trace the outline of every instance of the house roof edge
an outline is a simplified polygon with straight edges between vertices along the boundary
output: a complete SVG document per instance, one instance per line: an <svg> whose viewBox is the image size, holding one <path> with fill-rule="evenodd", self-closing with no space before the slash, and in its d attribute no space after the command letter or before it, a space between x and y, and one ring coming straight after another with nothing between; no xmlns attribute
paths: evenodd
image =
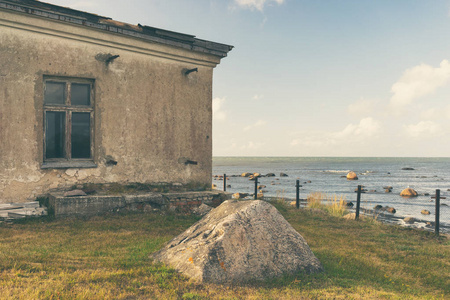
<svg viewBox="0 0 450 300"><path fill-rule="evenodd" d="M0 0L0 9L18 12L52 20L79 25L109 32L146 40L146 41L159 43L182 48L197 52L209 54L221 57L226 57L228 52L234 48L233 46L205 40L199 39L192 35L176 32L154 27L139 24L134 25L114 20L110 18L69 8L33 0Z"/></svg>

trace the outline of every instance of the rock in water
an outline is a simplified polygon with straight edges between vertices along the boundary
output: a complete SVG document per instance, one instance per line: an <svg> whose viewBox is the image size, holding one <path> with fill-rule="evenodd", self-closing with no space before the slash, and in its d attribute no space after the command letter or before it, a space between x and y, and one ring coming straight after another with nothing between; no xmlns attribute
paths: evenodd
<svg viewBox="0 0 450 300"><path fill-rule="evenodd" d="M407 197L414 197L418 196L418 194L414 189L410 188L407 188L401 191L400 196Z"/></svg>
<svg viewBox="0 0 450 300"><path fill-rule="evenodd" d="M355 172L351 171L347 174L346 178L349 180L358 180L358 178Z"/></svg>
<svg viewBox="0 0 450 300"><path fill-rule="evenodd" d="M238 283L277 277L286 274L290 274L302 271L309 273L324 271L320 261L316 258L303 238L283 217L271 204L260 200L246 201L227 200L183 233L172 240L162 249L153 255L154 259L168 264L185 275L199 282L228 283Z"/></svg>

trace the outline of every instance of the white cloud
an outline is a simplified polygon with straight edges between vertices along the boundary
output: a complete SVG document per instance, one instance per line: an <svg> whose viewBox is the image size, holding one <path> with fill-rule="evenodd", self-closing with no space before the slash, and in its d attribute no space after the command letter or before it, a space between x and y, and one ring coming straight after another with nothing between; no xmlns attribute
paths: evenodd
<svg viewBox="0 0 450 300"><path fill-rule="evenodd" d="M216 120L222 121L226 119L227 115L225 111L224 112L222 107L224 103L227 100L224 98L219 98L217 97L213 99L212 105L213 115L213 119Z"/></svg>
<svg viewBox="0 0 450 300"><path fill-rule="evenodd" d="M352 115L358 116L362 116L370 114L374 111L374 101L362 99L352 104L350 104L347 108L347 112Z"/></svg>
<svg viewBox="0 0 450 300"><path fill-rule="evenodd" d="M430 120L438 118L442 115L441 111L435 108L429 108L429 109L422 111L420 114L421 119L428 120Z"/></svg>
<svg viewBox="0 0 450 300"><path fill-rule="evenodd" d="M428 137L437 136L442 134L442 127L438 124L432 121L421 121L420 123L408 125L404 125L404 128L408 135L415 138L422 137Z"/></svg>
<svg viewBox="0 0 450 300"><path fill-rule="evenodd" d="M262 95L258 94L255 94L252 99L255 100L260 100L264 98L264 95L260 94Z"/></svg>
<svg viewBox="0 0 450 300"><path fill-rule="evenodd" d="M370 117L361 119L359 124L350 124L345 127L342 131L334 133L333 136L337 139L341 139L349 137L372 137L378 134L381 128L381 126L379 122Z"/></svg>
<svg viewBox="0 0 450 300"><path fill-rule="evenodd" d="M263 11L264 7L273 3L275 3L279 5L283 4L286 0L234 0L235 3L240 7L247 9Z"/></svg>
<svg viewBox="0 0 450 300"><path fill-rule="evenodd" d="M318 131L312 132L312 131L299 134L302 137L291 140L290 145L295 146L299 145L318 148L319 147L326 147L344 145L352 141L356 141L361 143L368 140L368 139L375 138L380 134L381 130L380 122L369 117L360 120L359 124L349 124L341 131L330 132Z"/></svg>
<svg viewBox="0 0 450 300"><path fill-rule="evenodd" d="M449 119L450 119L450 105L448 105L444 110L445 117Z"/></svg>
<svg viewBox="0 0 450 300"><path fill-rule="evenodd" d="M422 64L406 70L398 81L391 87L391 91L393 94L390 101L391 108L396 109L401 108L413 102L413 100L433 93L437 89L449 83L450 81L450 62L447 60L443 60L440 64L440 66L435 68L426 64Z"/></svg>
<svg viewBox="0 0 450 300"><path fill-rule="evenodd" d="M247 142L249 143L240 146L239 149L242 150L254 150L259 148L264 144L262 143L254 142L252 141Z"/></svg>
<svg viewBox="0 0 450 300"><path fill-rule="evenodd" d="M267 122L263 120L259 120L253 124L249 125L243 128L245 129L242 130L246 131L259 127L263 126L267 124Z"/></svg>

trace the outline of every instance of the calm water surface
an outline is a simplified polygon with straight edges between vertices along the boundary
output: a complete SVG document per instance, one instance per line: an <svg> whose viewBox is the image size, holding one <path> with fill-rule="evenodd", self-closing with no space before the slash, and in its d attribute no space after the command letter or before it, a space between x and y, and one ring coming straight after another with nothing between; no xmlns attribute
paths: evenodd
<svg viewBox="0 0 450 300"><path fill-rule="evenodd" d="M267 186L265 196L281 196L287 198L295 198L295 183L298 178L302 184L301 193L301 198L305 198L311 192L321 192L331 195L342 195L349 201L356 202L356 195L354 191L358 185L363 185L365 189L376 191L362 194L362 207L370 209L376 205L391 206L395 208L398 216L410 216L433 222L435 215L435 204L431 197L440 188L442 197L448 195L449 199L441 200L441 203L450 205L450 180L450 158L339 158L317 157L213 157L213 175L237 175L245 172L266 174L275 173L277 177L264 177L259 179L260 183ZM235 192L254 193L254 183L246 178L238 177L229 177L227 184L232 185L226 191ZM415 189L421 196L414 198L404 198L398 195L403 189L409 187ZM450 206L442 205L441 210L441 220L450 223ZM349 181L343 178L350 170L358 173L359 181ZM224 187L222 181L213 180L220 190ZM393 186L392 193L385 193L384 186ZM424 209L430 210L431 214L426 216L419 213ZM281 172L288 174L288 177L279 177ZM415 170L401 170L406 167Z"/></svg>

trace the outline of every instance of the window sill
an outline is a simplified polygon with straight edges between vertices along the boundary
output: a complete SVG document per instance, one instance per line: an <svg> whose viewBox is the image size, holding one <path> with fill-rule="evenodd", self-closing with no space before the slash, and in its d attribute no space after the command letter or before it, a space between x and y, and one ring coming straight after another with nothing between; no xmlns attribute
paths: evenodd
<svg viewBox="0 0 450 300"><path fill-rule="evenodd" d="M41 169L58 169L77 168L95 168L98 166L92 161L61 161L55 162L57 161L53 162L45 162L41 165Z"/></svg>

